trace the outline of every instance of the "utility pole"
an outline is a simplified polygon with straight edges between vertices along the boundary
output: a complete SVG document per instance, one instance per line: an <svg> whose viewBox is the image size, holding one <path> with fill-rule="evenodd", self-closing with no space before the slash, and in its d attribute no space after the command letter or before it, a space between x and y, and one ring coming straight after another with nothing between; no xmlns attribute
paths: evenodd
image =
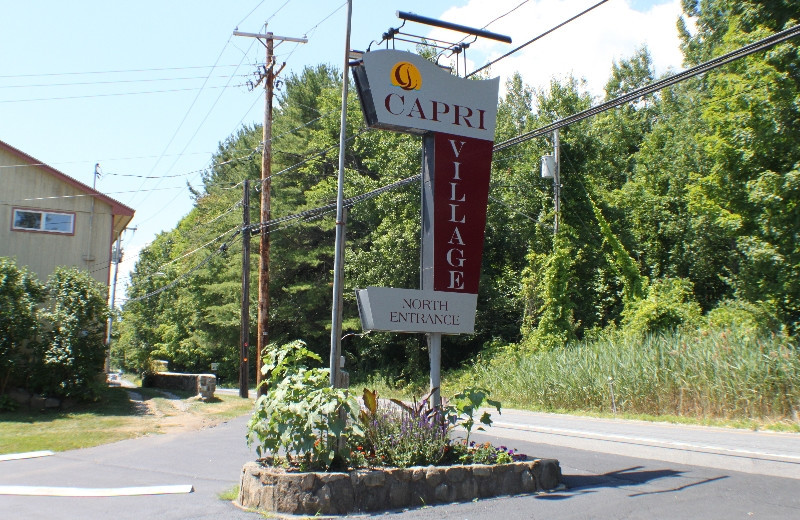
<svg viewBox="0 0 800 520"><path fill-rule="evenodd" d="M248 361L249 345L249 323L250 319L249 310L250 257L250 223L249 180L245 179L243 185L243 216L242 233L243 239L242 262L242 290L241 313L240 350L240 362L239 395L243 398L249 398L248 381L249 365Z"/></svg>
<svg viewBox="0 0 800 520"><path fill-rule="evenodd" d="M95 260L92 250L93 236L93 223L95 212L95 193L93 193L91 200L91 207L89 219L89 229L86 253L83 258L87 265L87 270L91 270L92 265ZM92 189L94 192L96 189L96 182L100 175L100 164L96 162L94 169Z"/></svg>
<svg viewBox="0 0 800 520"><path fill-rule="evenodd" d="M271 218L271 139L272 105L275 79L285 66L284 62L276 72L273 52L275 40L302 43L307 43L307 38L296 38L274 35L271 31L264 34L249 33L234 31L234 36L240 36L257 38L266 48L266 62L254 88L263 82L265 89L265 109L262 136L263 143L261 181L261 203L260 220L261 236L259 262L258 332L256 360L256 379L257 395L263 395L261 370L262 364L262 352L268 343L269 321L269 261L270 251L269 230L266 224Z"/></svg>
<svg viewBox="0 0 800 520"><path fill-rule="evenodd" d="M555 212L554 221L554 236L558 233L559 229L560 215L560 193L561 189L560 176L560 152L559 129L555 129L553 134L554 156L555 161L554 176L554 214Z"/></svg>
<svg viewBox="0 0 800 520"><path fill-rule="evenodd" d="M112 248L112 261L114 264L114 270L113 279L111 287L110 304L110 311L107 326L106 346L107 350L105 365L105 372L110 372L110 356L112 332L112 326L114 318L115 300L115 291L118 275L118 269L121 253L121 241L122 233L121 233Z"/></svg>
<svg viewBox="0 0 800 520"><path fill-rule="evenodd" d="M112 327L114 318L115 300L115 292L118 276L118 270L122 255L121 243L122 239L122 235L127 228L120 233L116 242L112 248L112 262L114 265L114 271L110 297L110 313L107 324L106 349L107 347L105 366L105 371L110 372L110 356L112 333ZM130 228L134 233L138 227Z"/></svg>

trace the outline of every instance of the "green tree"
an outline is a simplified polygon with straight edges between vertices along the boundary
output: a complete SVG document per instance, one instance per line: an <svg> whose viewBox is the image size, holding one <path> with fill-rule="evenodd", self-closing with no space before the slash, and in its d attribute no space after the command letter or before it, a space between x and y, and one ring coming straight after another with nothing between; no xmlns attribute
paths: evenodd
<svg viewBox="0 0 800 520"><path fill-rule="evenodd" d="M34 388L48 395L93 399L104 382L102 375L105 357L104 333L109 313L104 288L86 272L71 268L58 267L49 278L46 288L48 301L43 315L48 323L48 329L43 332L43 339L36 350L37 372L31 383Z"/></svg>
<svg viewBox="0 0 800 520"><path fill-rule="evenodd" d="M27 350L36 338L39 328L37 305L41 303L43 296L43 288L33 275L24 267L18 267L13 259L2 257L0 261L0 395L2 395L10 382L24 384L27 376L26 362L29 357Z"/></svg>

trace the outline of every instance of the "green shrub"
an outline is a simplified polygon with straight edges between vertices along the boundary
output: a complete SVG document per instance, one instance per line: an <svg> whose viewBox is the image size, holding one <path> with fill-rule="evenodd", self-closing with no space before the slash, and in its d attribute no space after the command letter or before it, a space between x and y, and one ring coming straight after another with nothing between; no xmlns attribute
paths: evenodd
<svg viewBox="0 0 800 520"><path fill-rule="evenodd" d="M42 334L42 340L36 349L36 365L31 381L31 389L47 395L65 397L76 397L89 400L95 398L104 384L103 371L105 359L105 330L108 313L105 292L101 285L86 272L71 268L58 267L50 277L46 286L47 302L42 316L47 325Z"/></svg>
<svg viewBox="0 0 800 520"><path fill-rule="evenodd" d="M39 327L37 319L37 305L42 301L43 287L26 268L17 266L14 260L7 258L0 258L0 394L2 394L9 383L24 384L27 374L26 361L29 356L26 348L36 337Z"/></svg>
<svg viewBox="0 0 800 520"><path fill-rule="evenodd" d="M295 341L281 346L270 345L264 350L263 383L266 392L256 400L254 412L248 424L248 445L255 443L259 457L271 456L276 457L282 451L288 460L304 470L327 470L349 465L349 450L346 446L351 437L364 438L357 421L359 409L358 400L346 390L329 387L329 369L310 368L306 365L310 361L321 362L321 358L305 347L305 342Z"/></svg>
<svg viewBox="0 0 800 520"><path fill-rule="evenodd" d="M462 424L469 434L474 425L473 415L481 405L488 403L499 410L500 404L487 399L488 392L478 388L468 388L455 397L452 405L432 406L428 395L421 402L411 405L392 399L393 404L379 404L377 392L365 389L363 393L364 409L360 407L358 400L346 390L329 388L329 370L320 368L308 368L307 363L311 361L321 362L320 357L306 348L301 340L278 347L271 344L264 353L265 363L263 370L266 392L256 401L255 410L248 424L248 445L255 443L259 457L270 459L272 464L287 464L304 471L346 470L350 468L383 466L400 467L446 463L503 463L512 461L513 451L476 448L464 442L451 443L449 435L453 427ZM479 422L487 425L492 424L488 413L483 413Z"/></svg>
<svg viewBox="0 0 800 520"><path fill-rule="evenodd" d="M736 329L740 331L746 331L750 334L766 334L780 330L781 324L774 306L765 302L754 303L741 300L724 300L707 314L708 326L713 329Z"/></svg>
<svg viewBox="0 0 800 520"><path fill-rule="evenodd" d="M647 288L647 297L634 303L623 313L623 327L626 331L636 336L673 331L681 327L695 327L701 323L702 317L702 312L698 303L692 299L693 289L690 281L680 278L664 278L656 280Z"/></svg>

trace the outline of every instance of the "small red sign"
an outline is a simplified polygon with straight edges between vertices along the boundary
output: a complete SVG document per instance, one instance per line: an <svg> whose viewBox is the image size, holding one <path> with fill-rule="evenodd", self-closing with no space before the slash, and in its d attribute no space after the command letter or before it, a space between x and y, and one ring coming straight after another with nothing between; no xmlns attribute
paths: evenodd
<svg viewBox="0 0 800 520"><path fill-rule="evenodd" d="M455 292L477 294L478 290L486 219L493 141L459 136L436 132L435 136L434 153L435 174L434 179L434 287L435 291Z"/></svg>

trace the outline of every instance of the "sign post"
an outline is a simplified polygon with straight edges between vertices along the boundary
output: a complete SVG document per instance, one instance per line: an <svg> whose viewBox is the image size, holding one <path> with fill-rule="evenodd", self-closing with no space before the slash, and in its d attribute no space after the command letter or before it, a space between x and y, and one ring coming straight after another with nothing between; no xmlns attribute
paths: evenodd
<svg viewBox="0 0 800 520"><path fill-rule="evenodd" d="M369 330L426 333L431 366L430 381L434 404L440 404L441 339L443 334L473 334L483 247L499 84L499 78L477 81L463 79L445 72L433 63L415 54L393 50L379 50L364 54L362 62L352 69L366 123L371 127L415 134L423 136L421 229L420 290L369 287L357 292L362 328Z"/></svg>

